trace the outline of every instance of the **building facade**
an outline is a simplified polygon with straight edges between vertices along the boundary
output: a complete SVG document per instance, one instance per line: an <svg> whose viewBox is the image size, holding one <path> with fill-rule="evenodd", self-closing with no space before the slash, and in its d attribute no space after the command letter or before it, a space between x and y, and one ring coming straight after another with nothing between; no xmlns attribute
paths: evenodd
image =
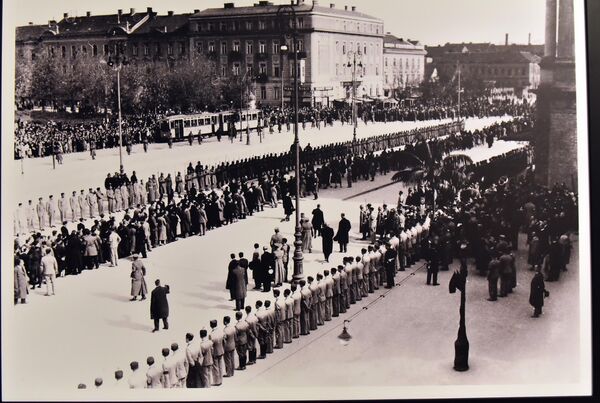
<svg viewBox="0 0 600 403"><path fill-rule="evenodd" d="M537 89L540 83L540 57L529 52L516 50L503 50L502 51L462 52L440 54L433 57L427 69L428 74L433 74L433 70L442 81L452 79L460 67L461 77L465 80L474 79L485 83L489 88L500 89L506 92L510 92L519 98L523 97L527 98L531 95L533 90Z"/></svg>
<svg viewBox="0 0 600 403"><path fill-rule="evenodd" d="M60 21L49 21L47 25L31 25L16 28L16 51L17 63L32 63L43 51L55 59L63 72L83 66L79 61L103 63L118 50L123 51L130 62L148 64L162 63L173 64L189 62L197 58L213 60L222 79L249 79L258 104L276 106L289 103L292 97L293 73L293 54L291 36L282 32L278 11L280 6L267 1L260 1L250 7L236 7L234 3L225 3L223 7L195 11L191 13L159 15L150 8L142 12L118 10L117 14L96 16L88 12L82 16L71 16L65 13ZM301 86L299 96L301 105L331 105L334 100L350 101L353 85L353 55L357 55L360 62L355 78L357 98L384 96L384 29L382 20L360 12L354 7L339 7L332 3L322 6L315 0L310 5L300 0L293 6L297 19L298 75ZM281 48L282 43L288 44L288 52L283 52Z"/></svg>
<svg viewBox="0 0 600 403"><path fill-rule="evenodd" d="M358 82L357 96L377 96L383 94L383 60L382 56L383 42L383 21L359 12L353 7L337 8L334 3L324 8L315 0L311 5L301 2L294 6L297 19L297 48L299 52L298 75L303 91L299 93L301 105L330 105L334 100L348 99L352 85L352 68L348 66L350 52L360 52L363 66ZM256 100L261 104L274 106L289 102L291 95L290 89L293 79L293 52L283 53L280 46L285 42L292 51L292 40L290 35L284 35L280 27L279 6L267 1L260 1L250 7L235 7L234 3L227 3L221 8L206 9L190 17L190 38L194 52L217 60L222 77L241 76L248 74L256 78L254 84Z"/></svg>
<svg viewBox="0 0 600 403"><path fill-rule="evenodd" d="M388 32L384 38L383 56L384 62L384 96L395 97L398 90L418 86L424 80L425 64L425 56L427 53L424 46L417 41L405 40L392 35Z"/></svg>

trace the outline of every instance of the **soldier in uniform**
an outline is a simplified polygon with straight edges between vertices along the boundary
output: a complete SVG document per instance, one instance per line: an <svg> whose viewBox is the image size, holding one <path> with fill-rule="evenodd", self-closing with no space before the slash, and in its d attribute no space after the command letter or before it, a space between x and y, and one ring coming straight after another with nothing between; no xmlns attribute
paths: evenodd
<svg viewBox="0 0 600 403"><path fill-rule="evenodd" d="M280 295L280 290L276 289L272 291L275 298L274 308L275 316L275 348L283 348L283 343L285 335L285 329L287 321L287 310L284 297Z"/></svg>
<svg viewBox="0 0 600 403"><path fill-rule="evenodd" d="M265 300L264 305L265 310L267 314L268 324L267 343L266 348L267 346L267 354L271 354L274 350L275 338L276 323L275 318L275 311L271 307L271 300Z"/></svg>
<svg viewBox="0 0 600 403"><path fill-rule="evenodd" d="M237 322L235 326L236 334L235 341L236 339L236 349L238 356L239 365L237 369L240 370L245 370L246 368L248 345L249 341L248 334L251 330L249 325L247 321L243 319L243 315L241 311L235 313Z"/></svg>
<svg viewBox="0 0 600 403"><path fill-rule="evenodd" d="M65 197L65 193L61 193L61 196L59 200L58 198L58 207L60 219L61 224L62 223L67 221L67 209L68 201Z"/></svg>
<svg viewBox="0 0 600 403"><path fill-rule="evenodd" d="M210 339L213 343L212 350L213 355L212 374L212 382L213 386L217 386L221 385L222 381L223 358L224 352L224 344L223 346L224 336L222 329L217 329L217 320L210 320L210 326L212 330L210 335Z"/></svg>
<svg viewBox="0 0 600 403"><path fill-rule="evenodd" d="M130 369L133 371L128 380L128 384L130 389L142 389L148 387L148 378L146 374L139 370L139 364L136 360L130 363Z"/></svg>
<svg viewBox="0 0 600 403"><path fill-rule="evenodd" d="M291 295L291 290L287 288L284 292L284 299L286 316L286 320L284 325L284 329L283 342L287 344L292 342L292 324L294 320L294 300Z"/></svg>
<svg viewBox="0 0 600 403"><path fill-rule="evenodd" d="M43 197L40 197L37 205L36 206L36 211L39 228L41 230L44 228L46 220L45 221L46 213L46 207L43 201Z"/></svg>
<svg viewBox="0 0 600 403"><path fill-rule="evenodd" d="M255 305L256 309L256 317L258 321L257 326L257 337L259 345L260 352L259 359L265 359L267 354L268 334L270 333L269 328L269 315L266 311L263 305L262 301L258 300Z"/></svg>
<svg viewBox="0 0 600 403"><path fill-rule="evenodd" d="M332 292L333 290L332 305L332 317L338 317L340 312L340 295L341 291L340 286L340 274L338 273L336 268L331 268L332 279L333 281L333 285Z"/></svg>
<svg viewBox="0 0 600 403"><path fill-rule="evenodd" d="M187 377L185 383L185 388L196 388L200 387L200 367L203 356L202 357L200 342L194 340L194 335L191 333L186 333L186 350L185 352Z"/></svg>
<svg viewBox="0 0 600 403"><path fill-rule="evenodd" d="M202 356L202 360L200 362L200 388L209 388L211 385L211 372L213 365L213 342L207 336L207 329L202 329L199 334L201 338L200 349L200 355Z"/></svg>
<svg viewBox="0 0 600 403"><path fill-rule="evenodd" d="M57 208L55 202L53 198L53 195L50 195L48 200L46 203L46 210L48 221L49 226L54 227L54 221L56 216L57 210Z"/></svg>
<svg viewBox="0 0 600 403"><path fill-rule="evenodd" d="M492 250L491 254L492 258L488 265L488 275L487 275L489 295L488 301L497 301L498 291L498 281L500 270L500 266L501 264L496 253Z"/></svg>
<svg viewBox="0 0 600 403"><path fill-rule="evenodd" d="M298 338L300 334L301 321L302 305L302 295L300 290L296 284L292 284L290 288L292 292L293 306L293 315L291 332L292 334L292 338Z"/></svg>
<svg viewBox="0 0 600 403"><path fill-rule="evenodd" d="M312 293L304 280L300 281L301 292L302 300L301 308L300 335L306 335L310 334L310 319L312 304Z"/></svg>
<svg viewBox="0 0 600 403"><path fill-rule="evenodd" d="M309 317L309 328L311 331L317 329L318 323L318 316L320 315L319 308L319 292L318 287L312 276L308 276L307 279L309 287L308 288L311 293L311 309Z"/></svg>
<svg viewBox="0 0 600 403"><path fill-rule="evenodd" d="M325 291L324 296L325 294L324 315L324 321L332 321L332 313L333 309L332 305L334 281L330 276L329 270L324 270L324 279L323 281L325 285Z"/></svg>
<svg viewBox="0 0 600 403"><path fill-rule="evenodd" d="M323 275L319 273L317 275L318 301L318 307L317 324L320 326L324 324L325 316L325 305L327 297L326 296L326 285L323 279Z"/></svg>
<svg viewBox="0 0 600 403"><path fill-rule="evenodd" d="M258 320L256 316L252 311L251 306L245 306L246 318L245 320L248 325L248 330L247 334L248 340L247 346L248 350L248 365L252 365L256 363L257 354L256 353L256 343L258 335Z"/></svg>
<svg viewBox="0 0 600 403"><path fill-rule="evenodd" d="M223 330L224 336L223 343L224 347L224 351L225 377L230 377L234 375L235 363L235 354L237 342L237 332L236 327L229 322L231 321L229 316L225 316L223 319L224 328Z"/></svg>
<svg viewBox="0 0 600 403"><path fill-rule="evenodd" d="M147 363L149 367L146 373L147 378L147 382L148 388L154 388L158 389L163 388L163 370L162 366L155 362L154 358L150 356L147 359Z"/></svg>

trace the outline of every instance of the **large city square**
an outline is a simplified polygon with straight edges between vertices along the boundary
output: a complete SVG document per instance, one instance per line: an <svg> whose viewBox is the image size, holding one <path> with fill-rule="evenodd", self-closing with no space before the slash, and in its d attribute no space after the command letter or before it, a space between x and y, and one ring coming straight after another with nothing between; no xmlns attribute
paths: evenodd
<svg viewBox="0 0 600 403"><path fill-rule="evenodd" d="M538 19L527 45L509 44L508 33L503 45L468 43L433 46L434 42L400 38L403 18L378 15L364 2L347 6L300 0L291 4L212 4L201 10L183 0L173 12L151 7L108 10L68 13L45 24L16 25L15 100L3 129L2 255L4 269L2 320L3 398L11 400L250 400L548 396L585 394L590 381L589 229L579 225L587 216L581 196L587 173L580 171L579 97L576 106L574 17L580 10L569 0L538 1L527 11ZM573 73L545 75L545 70ZM73 67L60 67L68 57Z"/></svg>

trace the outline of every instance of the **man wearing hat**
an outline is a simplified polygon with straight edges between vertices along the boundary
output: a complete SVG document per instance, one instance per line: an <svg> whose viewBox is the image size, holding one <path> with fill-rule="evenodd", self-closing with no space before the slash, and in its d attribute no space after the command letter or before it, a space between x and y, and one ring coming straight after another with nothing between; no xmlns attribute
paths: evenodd
<svg viewBox="0 0 600 403"><path fill-rule="evenodd" d="M146 300L147 288L145 280L146 269L143 263L139 258L139 254L133 254L133 258L131 276L131 295L132 297L130 301L134 301L138 298L136 297L141 294L141 300Z"/></svg>
<svg viewBox="0 0 600 403"><path fill-rule="evenodd" d="M263 292L270 292L271 288L271 282L273 281L274 271L274 257L272 253L268 251L266 245L263 249L263 253L261 256L261 267L262 277L261 275L263 286Z"/></svg>
<svg viewBox="0 0 600 403"><path fill-rule="evenodd" d="M169 308L168 303L167 296L170 292L170 289L168 285L162 286L160 285L160 281L158 278L155 282L156 287L151 294L151 301L150 308L151 318L154 322L154 327L153 332L159 331L159 320L162 319L163 323L163 329L168 329L168 322Z"/></svg>

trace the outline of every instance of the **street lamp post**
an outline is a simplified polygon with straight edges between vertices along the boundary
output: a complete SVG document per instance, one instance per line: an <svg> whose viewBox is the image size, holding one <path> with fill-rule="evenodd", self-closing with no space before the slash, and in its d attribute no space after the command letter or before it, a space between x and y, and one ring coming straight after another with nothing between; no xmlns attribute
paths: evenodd
<svg viewBox="0 0 600 403"><path fill-rule="evenodd" d="M362 55L360 51L355 52L350 50L348 53L348 67L352 67L352 107L353 129L353 147L356 143L357 129L357 119L356 96L356 67L362 68Z"/></svg>
<svg viewBox="0 0 600 403"><path fill-rule="evenodd" d="M302 236L300 221L300 156L298 128L298 111L299 107L298 92L298 59L297 38L298 34L296 13L293 4L285 4L278 7L277 16L282 32L282 41L281 50L285 52L288 48L284 34L290 34L292 38L292 50L294 53L293 83L294 95L294 134L295 164L295 175L296 187L295 202L296 206L295 215L296 221L295 225L294 244L295 249L293 258L294 264L294 271L293 280L296 284L304 278L303 273Z"/></svg>
<svg viewBox="0 0 600 403"><path fill-rule="evenodd" d="M123 66L128 64L124 54L124 44L117 44L115 54L114 56L110 56L107 62L108 66L109 66L116 70L117 76L118 119L119 125L119 157L120 173L124 173L124 169L122 151L122 145L123 141L122 132L122 122L121 103L120 80L120 72Z"/></svg>

